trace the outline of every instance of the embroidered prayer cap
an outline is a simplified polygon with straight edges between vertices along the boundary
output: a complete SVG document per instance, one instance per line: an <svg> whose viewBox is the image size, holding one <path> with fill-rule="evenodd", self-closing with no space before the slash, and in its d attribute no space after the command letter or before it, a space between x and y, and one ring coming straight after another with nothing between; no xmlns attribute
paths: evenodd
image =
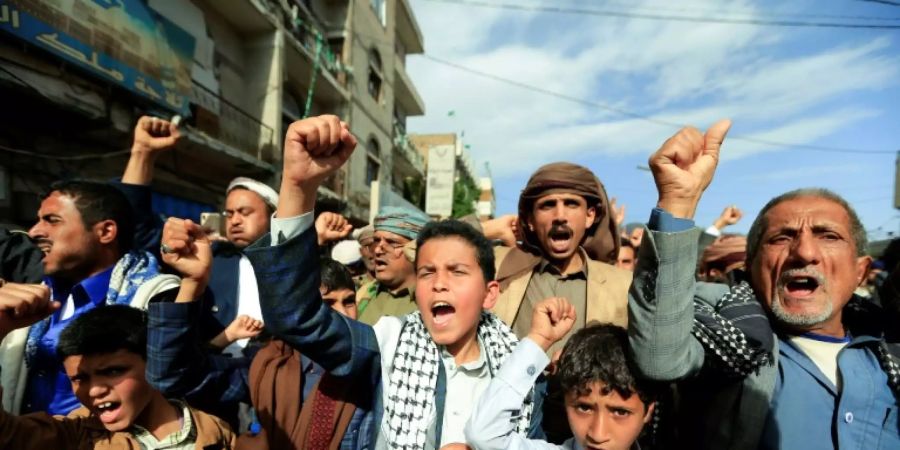
<svg viewBox="0 0 900 450"><path fill-rule="evenodd" d="M620 244L618 237L617 225L613 219L613 215L604 186L592 171L583 166L566 162L557 162L542 166L531 176L519 199L518 212L519 229L525 231L525 244L535 251L540 249L539 243L535 236L528 230L527 219L532 213L533 202L540 197L551 194L568 193L583 196L589 207L595 207L597 211L594 224L586 231L586 236L581 245L592 259L612 264L616 261Z"/></svg>
<svg viewBox="0 0 900 450"><path fill-rule="evenodd" d="M390 232L407 238L414 241L423 227L431 220L430 217L421 212L411 208L399 207L383 207L374 220L374 230Z"/></svg>
<svg viewBox="0 0 900 450"><path fill-rule="evenodd" d="M251 191L259 195L267 205L273 209L277 209L278 201L279 197L277 192L269 186L259 181L246 177L237 177L230 182L226 190L226 195L236 188L243 188Z"/></svg>

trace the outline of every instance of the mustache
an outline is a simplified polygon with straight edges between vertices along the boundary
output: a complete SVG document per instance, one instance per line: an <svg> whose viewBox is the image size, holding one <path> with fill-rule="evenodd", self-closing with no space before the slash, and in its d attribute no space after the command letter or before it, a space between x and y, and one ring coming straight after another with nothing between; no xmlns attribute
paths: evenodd
<svg viewBox="0 0 900 450"><path fill-rule="evenodd" d="M52 240L44 238L35 238L34 240L33 238L33 243L37 246L43 246L52 245Z"/></svg>
<svg viewBox="0 0 900 450"><path fill-rule="evenodd" d="M779 276L778 281L779 286L783 286L790 282L792 278L801 276L813 278L817 283L819 285L824 285L826 280L824 274L814 268L795 268L783 271Z"/></svg>
<svg viewBox="0 0 900 450"><path fill-rule="evenodd" d="M553 224L548 232L548 236L553 237L567 237L573 235L574 231L566 224Z"/></svg>

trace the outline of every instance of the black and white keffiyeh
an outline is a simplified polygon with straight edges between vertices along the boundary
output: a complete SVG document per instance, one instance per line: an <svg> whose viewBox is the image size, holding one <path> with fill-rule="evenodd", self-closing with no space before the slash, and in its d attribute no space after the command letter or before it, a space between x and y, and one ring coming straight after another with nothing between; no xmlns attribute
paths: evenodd
<svg viewBox="0 0 900 450"><path fill-rule="evenodd" d="M392 370L387 381L388 400L385 405L385 417L388 427L387 443L391 449L414 450L425 448L427 430L435 413L436 386L441 362L440 351L425 327L420 312L416 311L406 316L392 364ZM519 341L508 326L492 313L483 312L477 330L478 339L487 353L487 361L492 373L496 373ZM529 428L533 407L533 394L526 398L516 429L518 433L525 433Z"/></svg>
<svg viewBox="0 0 900 450"><path fill-rule="evenodd" d="M758 371L761 366L773 364L774 333L762 307L749 284L744 280L733 286L714 308L707 304L699 301L694 302L695 317L692 333L701 343L707 353L707 364L731 376L742 377ZM854 296L844 308L844 322L851 334L865 334L880 335L878 313L863 299ZM897 398L900 398L900 365L883 340L872 348L882 369L887 376L889 386Z"/></svg>
<svg viewBox="0 0 900 450"><path fill-rule="evenodd" d="M774 346L772 329L763 309L756 299L752 289L745 280L731 287L730 291L719 301L715 308L698 300L694 300L694 322L692 333L700 342L707 354L706 364L719 370L730 376L742 377L757 371L762 366L772 364L772 351ZM740 328L735 324L740 322Z"/></svg>

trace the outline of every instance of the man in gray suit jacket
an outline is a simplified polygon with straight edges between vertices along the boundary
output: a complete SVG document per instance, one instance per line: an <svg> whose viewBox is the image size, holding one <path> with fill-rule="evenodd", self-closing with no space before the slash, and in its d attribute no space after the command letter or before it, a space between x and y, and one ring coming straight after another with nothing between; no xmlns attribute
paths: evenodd
<svg viewBox="0 0 900 450"><path fill-rule="evenodd" d="M676 416L687 426L680 428L685 448L749 449L758 448L854 448L877 449L900 448L898 409L900 370L884 344L884 316L873 305L853 296L854 289L864 280L871 260L865 253L865 232L853 209L840 197L824 189L804 189L786 193L768 202L750 228L747 250L747 280L732 287L695 282L698 233L692 219L701 195L711 181L730 122L722 120L704 134L693 128L683 129L667 141L649 160L659 195L640 252L629 301L629 338L640 373L651 379L680 382L681 400ZM720 330L730 337L716 341L703 332L696 312L709 310L727 319ZM739 364L761 346L771 352L754 363ZM729 309L748 306L757 301L760 314L734 314Z"/></svg>

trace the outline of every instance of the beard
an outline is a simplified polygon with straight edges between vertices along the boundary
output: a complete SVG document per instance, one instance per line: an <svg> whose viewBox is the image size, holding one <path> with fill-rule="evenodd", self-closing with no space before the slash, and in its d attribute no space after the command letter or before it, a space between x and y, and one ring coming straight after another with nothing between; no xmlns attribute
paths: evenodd
<svg viewBox="0 0 900 450"><path fill-rule="evenodd" d="M787 311L782 304L780 297L776 295L772 302L771 307L772 314L780 323L796 328L808 328L825 322L833 315L833 303L830 298L825 298L821 308L818 312L796 313Z"/></svg>

